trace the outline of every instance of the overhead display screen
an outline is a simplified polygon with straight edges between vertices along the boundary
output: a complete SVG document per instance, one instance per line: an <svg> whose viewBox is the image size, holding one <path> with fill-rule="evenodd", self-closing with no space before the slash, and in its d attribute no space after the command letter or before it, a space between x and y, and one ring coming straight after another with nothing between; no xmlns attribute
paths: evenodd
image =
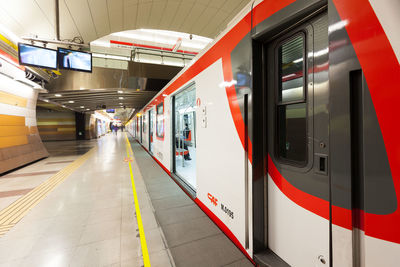
<svg viewBox="0 0 400 267"><path fill-rule="evenodd" d="M58 58L59 68L62 69L67 69L71 70L88 72L92 72L92 55L93 54L80 51L78 51L62 48L58 48Z"/></svg>
<svg viewBox="0 0 400 267"><path fill-rule="evenodd" d="M50 49L31 45L27 44L19 43L18 45L19 63L22 65L32 66L37 67L51 69L57 69L57 50Z"/></svg>

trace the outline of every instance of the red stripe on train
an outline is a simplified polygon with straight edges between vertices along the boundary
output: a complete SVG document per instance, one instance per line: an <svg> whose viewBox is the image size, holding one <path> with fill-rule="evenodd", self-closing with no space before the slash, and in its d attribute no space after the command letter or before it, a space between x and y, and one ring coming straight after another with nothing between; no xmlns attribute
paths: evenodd
<svg viewBox="0 0 400 267"><path fill-rule="evenodd" d="M189 198L193 200L204 213L214 222L217 226L234 244L255 266L256 264L254 261L247 252L236 237L224 223L210 210L197 198L193 198L180 183L178 183L172 175L170 171L159 161L139 142L136 140L142 147L156 162L171 178L186 194Z"/></svg>
<svg viewBox="0 0 400 267"><path fill-rule="evenodd" d="M365 0L354 0L350 1L342 0L333 0L341 19L347 21L346 29L357 56L360 63L368 85L382 134L390 166L397 198L397 209L394 213L386 215L381 215L366 213L364 212L363 224L366 235L386 240L393 242L400 243L400 166L399 162L400 152L400 144L398 138L398 134L400 131L400 125L397 123L398 117L396 110L400 96L400 66L392 47L369 1ZM333 213L334 218L338 214Z"/></svg>

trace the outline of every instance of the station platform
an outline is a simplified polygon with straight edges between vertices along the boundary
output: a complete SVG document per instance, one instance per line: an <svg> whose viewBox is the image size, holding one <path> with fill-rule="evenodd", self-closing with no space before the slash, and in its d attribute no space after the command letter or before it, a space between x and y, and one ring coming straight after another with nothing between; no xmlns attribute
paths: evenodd
<svg viewBox="0 0 400 267"><path fill-rule="evenodd" d="M69 141L44 143L50 153L49 157L4 175L0 177L0 266L169 266L253 266L246 258L222 232L162 169L136 141L128 141L127 134L118 132L118 135L108 135L92 141Z"/></svg>

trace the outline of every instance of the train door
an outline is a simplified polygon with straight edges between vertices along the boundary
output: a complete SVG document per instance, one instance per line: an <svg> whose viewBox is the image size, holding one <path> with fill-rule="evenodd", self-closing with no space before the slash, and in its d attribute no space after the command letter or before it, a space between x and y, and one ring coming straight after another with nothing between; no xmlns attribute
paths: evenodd
<svg viewBox="0 0 400 267"><path fill-rule="evenodd" d="M269 249L286 263L292 266L330 266L330 187L328 167L329 141L329 114L328 105L329 97L328 74L328 18L326 13L295 27L290 30L267 41L264 48L266 104L265 117L267 121L264 130L267 153L266 156L268 173L265 196L265 224L266 242Z"/></svg>
<svg viewBox="0 0 400 267"><path fill-rule="evenodd" d="M149 118L149 150L152 154L153 150L153 120L154 122L153 114L152 110L149 110L148 114Z"/></svg>
<svg viewBox="0 0 400 267"><path fill-rule="evenodd" d="M191 189L196 190L196 115L196 93L194 85L193 85L179 93L173 97L173 111L175 115L173 125L174 139L173 143L175 152L174 169L175 174L185 182Z"/></svg>

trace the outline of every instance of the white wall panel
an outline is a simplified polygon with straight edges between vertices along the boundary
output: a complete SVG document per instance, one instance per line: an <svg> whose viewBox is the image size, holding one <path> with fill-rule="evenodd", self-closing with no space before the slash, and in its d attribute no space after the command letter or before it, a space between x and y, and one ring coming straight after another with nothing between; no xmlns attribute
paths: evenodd
<svg viewBox="0 0 400 267"><path fill-rule="evenodd" d="M153 1L152 3L151 12L149 16L148 23L147 27L150 29L159 29L163 26L160 25L160 22L166 8L168 2L166 1Z"/></svg>
<svg viewBox="0 0 400 267"><path fill-rule="evenodd" d="M86 42L90 40L96 39L101 36L97 36L95 27L92 20L91 15L87 1L75 0L65 0L67 6L72 15L73 19L76 24L78 28L80 33Z"/></svg>
<svg viewBox="0 0 400 267"><path fill-rule="evenodd" d="M123 0L113 0L111 1L107 1L109 14L111 30L111 32L118 32L124 30L123 24L124 20L124 11Z"/></svg>
<svg viewBox="0 0 400 267"><path fill-rule="evenodd" d="M88 0L89 6L93 19L97 33L98 37L101 37L109 34L111 29L108 15L107 0Z"/></svg>

